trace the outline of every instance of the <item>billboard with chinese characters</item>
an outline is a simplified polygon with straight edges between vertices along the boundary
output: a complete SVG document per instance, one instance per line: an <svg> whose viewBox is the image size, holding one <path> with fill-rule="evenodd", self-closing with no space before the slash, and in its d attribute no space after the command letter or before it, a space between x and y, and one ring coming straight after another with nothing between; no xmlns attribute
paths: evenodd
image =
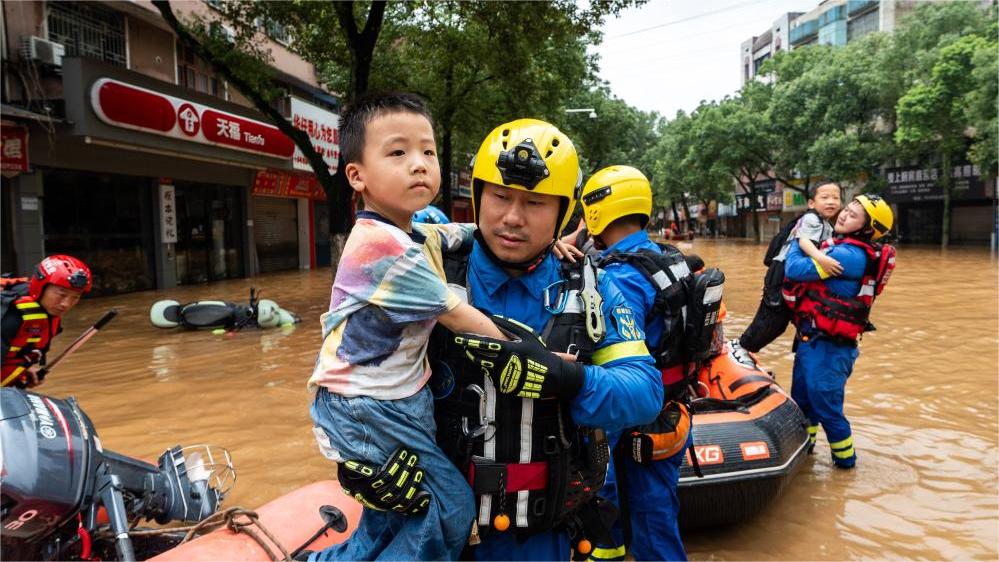
<svg viewBox="0 0 999 562"><path fill-rule="evenodd" d="M2 137L2 145L0 161L0 171L10 175L29 171L28 150L28 131L26 127L14 125L8 125L5 121L0 128L0 137Z"/></svg>
<svg viewBox="0 0 999 562"><path fill-rule="evenodd" d="M330 173L335 173L339 156L339 116L330 111L295 97L291 97L292 124L297 128L307 133L313 145L327 163ZM293 163L295 169L312 172L312 168L303 154L296 145L294 152Z"/></svg>
<svg viewBox="0 0 999 562"><path fill-rule="evenodd" d="M894 203L904 202L943 201L943 190L939 183L942 178L942 172L936 168L890 168L885 170L886 186L884 193L889 200ZM954 199L970 200L988 198L994 196L981 179L979 166L970 164L957 164L952 167L952 177L954 182L953 195Z"/></svg>
<svg viewBox="0 0 999 562"><path fill-rule="evenodd" d="M294 143L276 127L266 123L219 110L200 104L109 78L101 78L95 81L90 91L90 101L92 109L99 119L109 125L194 142L222 147L286 160L292 157L294 150Z"/></svg>

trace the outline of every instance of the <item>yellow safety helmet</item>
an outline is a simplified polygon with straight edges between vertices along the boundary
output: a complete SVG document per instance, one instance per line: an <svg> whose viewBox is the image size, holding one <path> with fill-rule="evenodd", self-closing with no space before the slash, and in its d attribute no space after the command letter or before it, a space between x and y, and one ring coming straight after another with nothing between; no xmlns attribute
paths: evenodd
<svg viewBox="0 0 999 562"><path fill-rule="evenodd" d="M472 174L472 199L475 222L478 223L478 207L485 182L525 191L561 197L562 203L558 220L553 236L557 238L568 223L576 204L581 177L577 154L573 144L567 136L550 123L534 119L519 119L497 126L484 140L474 158Z"/></svg>
<svg viewBox="0 0 999 562"><path fill-rule="evenodd" d="M878 240L887 234L893 226L894 220L893 212L889 204L879 196L875 194L867 194L865 195L858 195L854 199L862 205L869 219L869 226L872 231L871 238L872 241Z"/></svg>
<svg viewBox="0 0 999 562"><path fill-rule="evenodd" d="M593 235L599 235L611 223L621 217L632 215L640 215L645 217L647 221L652 209L652 193L650 183L644 174L631 166L616 165L601 169L590 177L583 189L581 198L584 216L588 231Z"/></svg>

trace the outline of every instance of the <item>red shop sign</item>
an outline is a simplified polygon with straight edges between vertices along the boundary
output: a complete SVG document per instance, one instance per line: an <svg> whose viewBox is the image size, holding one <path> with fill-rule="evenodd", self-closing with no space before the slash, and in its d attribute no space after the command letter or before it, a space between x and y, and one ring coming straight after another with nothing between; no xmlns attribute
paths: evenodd
<svg viewBox="0 0 999 562"><path fill-rule="evenodd" d="M218 146L290 160L294 152L294 143L274 126L255 120L225 112L194 102L178 98L108 78L100 78L91 87L91 104L97 116L108 125L136 130L183 140Z"/></svg>
<svg viewBox="0 0 999 562"><path fill-rule="evenodd" d="M28 172L28 131L26 127L20 126L10 126L5 124L0 127L0 137L2 137L2 149L0 149L0 171L7 172Z"/></svg>
<svg viewBox="0 0 999 562"><path fill-rule="evenodd" d="M307 198L317 200L326 200L326 194L318 180L312 175L285 172L276 170L257 171L252 191L254 195L282 197L292 197Z"/></svg>

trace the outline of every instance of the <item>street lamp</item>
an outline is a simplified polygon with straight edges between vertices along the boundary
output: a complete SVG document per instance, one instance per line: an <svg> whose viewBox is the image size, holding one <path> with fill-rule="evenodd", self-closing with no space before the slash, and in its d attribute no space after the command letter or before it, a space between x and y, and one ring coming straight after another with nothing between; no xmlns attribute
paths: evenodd
<svg viewBox="0 0 999 562"><path fill-rule="evenodd" d="M565 113L589 113L588 117L591 119L597 119L597 114L594 108L573 108L571 109L564 109Z"/></svg>

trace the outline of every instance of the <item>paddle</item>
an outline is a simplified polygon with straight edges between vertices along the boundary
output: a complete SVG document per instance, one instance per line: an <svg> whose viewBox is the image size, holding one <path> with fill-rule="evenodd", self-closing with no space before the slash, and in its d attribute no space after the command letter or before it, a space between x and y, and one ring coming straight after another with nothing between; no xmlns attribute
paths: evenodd
<svg viewBox="0 0 999 562"><path fill-rule="evenodd" d="M38 371L37 376L39 383L43 380L47 373L57 366L60 362L77 350L109 322L116 317L118 313L117 309L112 308L101 316L93 325L86 330L71 344L64 350L52 361Z"/></svg>

